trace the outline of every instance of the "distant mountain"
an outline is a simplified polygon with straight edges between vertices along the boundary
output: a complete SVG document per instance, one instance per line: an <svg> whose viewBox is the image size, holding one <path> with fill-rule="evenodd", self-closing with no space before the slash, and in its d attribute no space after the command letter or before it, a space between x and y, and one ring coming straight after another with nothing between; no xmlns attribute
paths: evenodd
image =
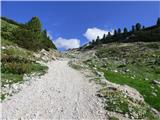
<svg viewBox="0 0 160 120"><path fill-rule="evenodd" d="M9 19L5 17L1 17L1 32L2 42L9 41L13 43L18 45L18 46L29 50L36 51L43 49L48 50L51 48L52 49L57 49L55 45L54 45L52 41L47 35L47 31L42 29L42 26L40 21L38 17L33 17L31 20L24 24L18 23L16 21Z"/></svg>
<svg viewBox="0 0 160 120"><path fill-rule="evenodd" d="M139 42L156 42L160 41L160 18L159 19L158 17L157 24L146 28L139 23L136 23L138 24L132 26L132 30L130 31L127 30L127 28L124 28L123 31L119 28L118 30L114 30L114 34L112 35L111 36L110 31L107 36L106 34L105 36L105 33L102 39L100 39L98 35L97 38L97 39L81 47L80 49L90 49L94 48L98 46L101 46L103 44L114 43L112 42L122 43Z"/></svg>

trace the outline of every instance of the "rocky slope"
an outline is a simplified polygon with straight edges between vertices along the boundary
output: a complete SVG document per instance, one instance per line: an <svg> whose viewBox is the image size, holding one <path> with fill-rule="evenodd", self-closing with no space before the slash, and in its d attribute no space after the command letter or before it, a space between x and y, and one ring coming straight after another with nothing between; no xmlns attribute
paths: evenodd
<svg viewBox="0 0 160 120"><path fill-rule="evenodd" d="M103 99L104 99L105 108L108 112L111 117L115 117L121 119L159 119L157 118L160 114L157 110L158 110L159 109L158 105L159 101L159 84L158 79L160 74L155 71L159 68L156 61L159 57L160 50L158 46L159 46L159 42L147 43L140 42L136 43L123 43L119 44L114 43L108 44L103 46L103 48L100 47L96 49L88 50L73 50L66 52L66 56L73 58L69 63L72 67L86 73L86 70L92 71L93 75L90 79L100 84L102 88L97 95ZM139 67L142 65L141 69L134 69L137 67L137 63ZM152 67L148 66L147 63L150 63ZM152 94L156 91L156 95ZM147 90L151 88L153 90ZM154 107L158 109L154 109Z"/></svg>

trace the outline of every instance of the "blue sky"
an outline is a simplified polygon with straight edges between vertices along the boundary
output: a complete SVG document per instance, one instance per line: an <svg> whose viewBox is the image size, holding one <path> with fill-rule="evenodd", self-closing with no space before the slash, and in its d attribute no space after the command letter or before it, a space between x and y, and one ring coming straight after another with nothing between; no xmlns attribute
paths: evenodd
<svg viewBox="0 0 160 120"><path fill-rule="evenodd" d="M23 1L19 2L2 2L2 15L20 22L24 23L31 19L34 16L38 16L43 24L43 28L47 29L49 35L57 45L60 50L62 50L74 47L78 47L80 42L81 46L82 45L92 39L97 35L102 36L102 34L114 29L128 27L126 28L130 29L132 25L138 22L145 26L149 26L155 24L158 16L160 16L160 2L26 2Z"/></svg>

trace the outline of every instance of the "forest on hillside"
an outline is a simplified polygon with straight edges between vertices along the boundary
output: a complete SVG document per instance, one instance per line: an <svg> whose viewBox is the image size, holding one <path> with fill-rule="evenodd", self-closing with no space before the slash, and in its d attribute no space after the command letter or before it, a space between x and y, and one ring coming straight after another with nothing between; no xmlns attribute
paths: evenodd
<svg viewBox="0 0 160 120"><path fill-rule="evenodd" d="M115 42L124 42L122 43L127 42L125 43L130 42L153 42L160 41L160 18L158 18L155 25L148 27L143 26L139 23L137 23L134 25L132 27L130 31L125 27L124 28L122 31L119 27L118 30L115 29L113 34L112 35L109 31L107 35L105 33L101 39L98 35L96 39L91 41L85 48L88 49L92 48L98 45L110 43ZM82 46L81 48L83 48Z"/></svg>
<svg viewBox="0 0 160 120"><path fill-rule="evenodd" d="M18 23L13 20L9 19L5 17L1 17L2 23L2 33L1 31L2 38L3 40L7 40L17 44L20 47L28 49L28 50L37 51L42 49L49 50L49 48L56 49L55 45L52 42L52 41L47 34L47 31L42 29L42 25L38 17L33 17L31 20L24 24Z"/></svg>

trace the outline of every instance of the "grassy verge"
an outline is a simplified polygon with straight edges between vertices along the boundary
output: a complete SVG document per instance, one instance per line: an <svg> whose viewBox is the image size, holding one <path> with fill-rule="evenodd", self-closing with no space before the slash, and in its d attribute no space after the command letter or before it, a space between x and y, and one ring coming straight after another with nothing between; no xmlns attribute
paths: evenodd
<svg viewBox="0 0 160 120"><path fill-rule="evenodd" d="M96 53L97 57L98 55L98 60L93 62L94 61L91 61L94 66L96 64L99 69L102 69L107 80L119 84L125 84L130 86L138 90L143 96L146 102L150 104L153 107L160 111L160 101L159 103L160 97L160 86L157 84L153 84L153 80L160 81L160 46L159 48L160 43L158 42L154 42L156 43L143 43L123 44L114 44L108 45L108 47L98 49Z"/></svg>
<svg viewBox="0 0 160 120"><path fill-rule="evenodd" d="M23 81L23 75L26 74L38 73L38 75L42 75L43 74L47 71L48 67L46 66L44 66L38 63L36 63L36 59L33 55L33 52L11 45L8 45L11 43L6 42L2 44L5 44L6 46L5 48L1 50L1 64L2 62L1 69L1 86L4 87L9 85L9 86L15 83L22 83ZM2 92L1 97L2 100L5 99L5 93L4 95Z"/></svg>
<svg viewBox="0 0 160 120"><path fill-rule="evenodd" d="M125 84L130 86L138 90L144 98L146 102L150 104L150 105L158 110L160 110L160 101L159 103L160 97L160 87L156 86L155 85L153 89L151 86L151 85L150 81L146 81L141 79L138 78L140 77L136 77L134 78L131 76L120 73L118 73L111 71L103 71L106 78L108 80L115 83L125 85ZM152 94L153 92L156 93L157 96L156 96Z"/></svg>
<svg viewBox="0 0 160 120"><path fill-rule="evenodd" d="M120 84L123 85L127 85L136 89L144 98L145 102L149 104L152 107L160 111L160 85L157 83L156 84L152 81L157 80L155 81L160 81L160 46L159 48L160 42L155 42L157 43L140 43L114 44L106 45L106 47L100 48L98 49L96 53L96 57L94 57L83 62L86 64L91 68L98 71L103 72L106 79L114 83ZM103 93L105 93L105 98L109 101L106 101L106 109L112 111L118 112L122 114L126 114L127 113L130 117L133 115L129 115L134 112L129 111L129 110L132 105L133 104L128 103L127 104L128 100L118 93L114 92L110 92L107 90ZM144 108L143 104L138 106L140 107L132 107L134 111L135 112L140 113L145 113L144 115L140 114L139 117L142 118L147 118L147 120L158 120L155 115L151 112L151 108L149 107Z"/></svg>

